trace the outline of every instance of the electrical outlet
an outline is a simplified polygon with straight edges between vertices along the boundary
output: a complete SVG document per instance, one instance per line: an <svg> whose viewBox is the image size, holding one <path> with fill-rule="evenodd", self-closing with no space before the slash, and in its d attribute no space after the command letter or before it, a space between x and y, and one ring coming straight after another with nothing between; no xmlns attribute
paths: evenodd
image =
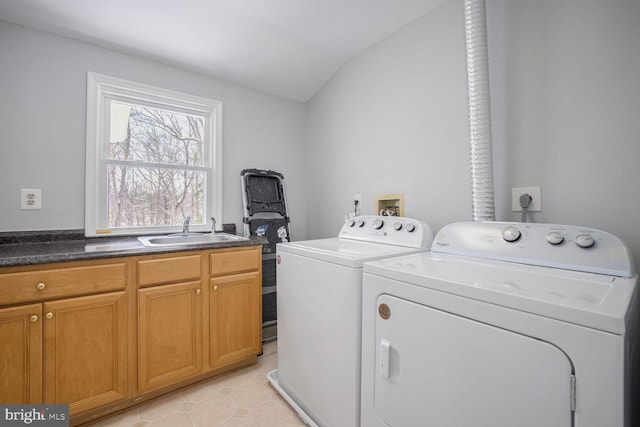
<svg viewBox="0 0 640 427"><path fill-rule="evenodd" d="M362 200L362 195L359 193L355 193L353 196L354 206L353 216L359 216L361 212Z"/></svg>
<svg viewBox="0 0 640 427"><path fill-rule="evenodd" d="M20 189L20 208L23 210L37 210L41 209L41 189Z"/></svg>
<svg viewBox="0 0 640 427"><path fill-rule="evenodd" d="M527 210L529 212L538 212L542 211L541 200L541 192L540 187L521 187L517 188L512 188L512 212L519 212L523 210L520 204L520 196L524 194L529 194L532 198L531 203Z"/></svg>

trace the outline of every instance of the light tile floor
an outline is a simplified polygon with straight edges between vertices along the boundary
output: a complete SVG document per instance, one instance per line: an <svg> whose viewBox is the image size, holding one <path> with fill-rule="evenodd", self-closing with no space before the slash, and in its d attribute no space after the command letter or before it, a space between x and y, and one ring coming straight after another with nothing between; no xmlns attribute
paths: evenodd
<svg viewBox="0 0 640 427"><path fill-rule="evenodd" d="M257 364L174 392L141 405L122 413L91 424L91 427L232 427L281 427L305 425L275 390L270 385L266 379L266 374L277 367L277 343L273 341L263 345L263 355L258 357Z"/></svg>

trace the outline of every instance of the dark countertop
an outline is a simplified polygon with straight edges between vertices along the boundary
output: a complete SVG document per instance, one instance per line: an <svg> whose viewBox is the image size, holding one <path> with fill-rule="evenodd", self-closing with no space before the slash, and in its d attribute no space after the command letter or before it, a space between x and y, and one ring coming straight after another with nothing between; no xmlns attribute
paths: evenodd
<svg viewBox="0 0 640 427"><path fill-rule="evenodd" d="M269 242L264 238L252 237L247 240L239 240L193 245L162 247L146 247L135 237L113 237L85 238L83 230L55 230L53 231L33 231L0 233L0 267L10 267L73 261L122 257L178 252L263 245Z"/></svg>

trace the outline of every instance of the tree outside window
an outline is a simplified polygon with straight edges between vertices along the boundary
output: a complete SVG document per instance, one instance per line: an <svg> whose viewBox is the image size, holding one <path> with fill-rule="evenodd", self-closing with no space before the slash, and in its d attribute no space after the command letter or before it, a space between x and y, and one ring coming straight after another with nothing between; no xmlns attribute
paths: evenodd
<svg viewBox="0 0 640 427"><path fill-rule="evenodd" d="M167 231L182 224L186 217L190 217L192 225L205 227L210 217L221 211L218 193L220 172L218 131L219 127L219 103L210 100L210 106L194 103L192 97L184 95L185 99L177 100L179 94L93 74L94 80L107 80L96 84L97 97L95 110L88 108L87 176L87 210L96 207L92 217L87 213L87 223L96 222L96 229L118 234L128 233L139 234L143 231ZM91 163L99 166L93 181L89 175ZM98 188L98 198L89 197L89 188ZM97 116L95 127L90 121L91 113ZM96 140L92 143L89 136L95 130ZM87 235L93 234L89 225Z"/></svg>

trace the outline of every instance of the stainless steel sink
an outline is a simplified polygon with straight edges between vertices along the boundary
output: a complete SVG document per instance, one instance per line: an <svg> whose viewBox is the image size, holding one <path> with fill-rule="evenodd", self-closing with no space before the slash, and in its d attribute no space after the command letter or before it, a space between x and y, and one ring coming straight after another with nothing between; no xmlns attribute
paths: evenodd
<svg viewBox="0 0 640 427"><path fill-rule="evenodd" d="M169 246L177 246L207 244L244 240L248 240L247 238L230 234L221 233L215 234L208 233L206 234L181 234L171 235L138 237L138 240L146 246L152 247Z"/></svg>

